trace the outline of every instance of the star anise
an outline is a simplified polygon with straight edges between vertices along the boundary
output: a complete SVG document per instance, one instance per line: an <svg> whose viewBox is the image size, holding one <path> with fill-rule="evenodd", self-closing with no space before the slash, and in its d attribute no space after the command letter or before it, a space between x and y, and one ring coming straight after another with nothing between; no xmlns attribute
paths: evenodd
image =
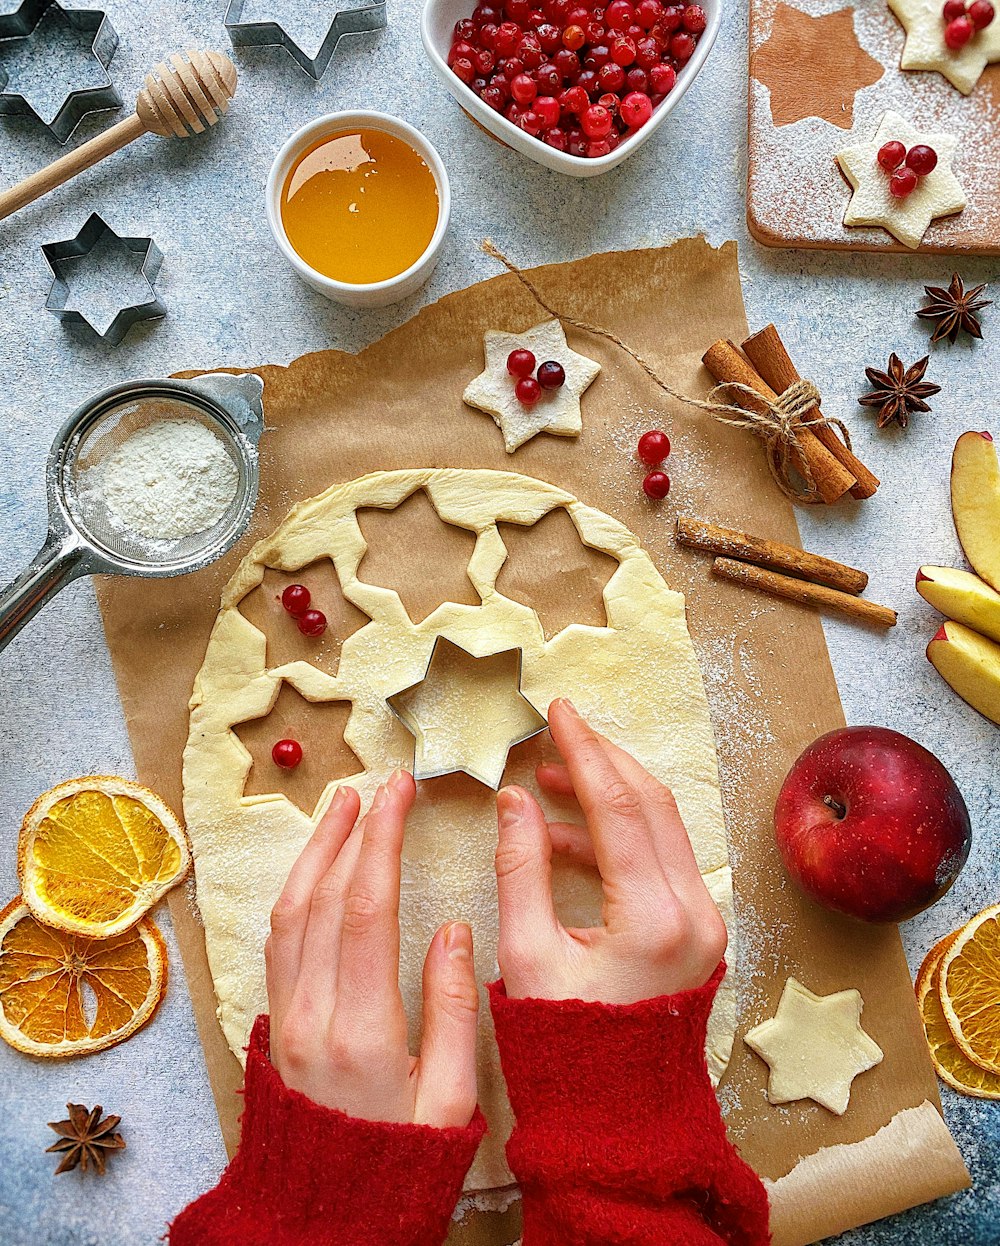
<svg viewBox="0 0 1000 1246"><path fill-rule="evenodd" d="M934 322L936 327L931 340L934 344L946 338L954 345L962 330L977 340L982 338L982 331L978 312L991 305L992 301L979 298L986 289L985 283L967 291L960 276L955 272L948 288L924 286L929 302L915 314L920 318Z"/></svg>
<svg viewBox="0 0 1000 1246"><path fill-rule="evenodd" d="M923 400L940 392L940 386L923 380L930 359L926 356L908 369L895 353L890 356L887 372L866 367L866 375L874 388L873 392L859 398L861 405L879 408L877 423L880 430L895 421L904 429L908 426L910 412L929 412L932 408Z"/></svg>
<svg viewBox="0 0 1000 1246"><path fill-rule="evenodd" d="M91 1166L102 1176L105 1172L107 1157L111 1152L125 1149L125 1140L115 1131L122 1117L112 1114L101 1120L103 1109L99 1104L89 1111L85 1106L70 1103L66 1105L70 1115L68 1120L48 1124L59 1136L59 1140L47 1149L46 1153L55 1152L62 1153L62 1158L55 1172L59 1174L79 1167L83 1173Z"/></svg>

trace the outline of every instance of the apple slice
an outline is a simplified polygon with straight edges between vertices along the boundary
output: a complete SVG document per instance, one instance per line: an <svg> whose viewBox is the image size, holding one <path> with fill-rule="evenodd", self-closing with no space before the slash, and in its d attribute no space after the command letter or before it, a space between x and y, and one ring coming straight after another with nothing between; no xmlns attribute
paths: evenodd
<svg viewBox="0 0 1000 1246"><path fill-rule="evenodd" d="M979 576L995 589L1000 590L1000 465L992 435L988 432L969 431L961 435L954 449L951 476L952 509L959 538L967 558Z"/></svg>
<svg viewBox="0 0 1000 1246"><path fill-rule="evenodd" d="M940 629L928 645L927 656L939 673L960 697L994 723L1000 724L1000 645L984 637L960 623L948 621Z"/></svg>
<svg viewBox="0 0 1000 1246"><path fill-rule="evenodd" d="M944 615L975 630L985 636L1000 642L1000 594L977 576L963 570L932 566L923 566L917 572L916 587L921 596Z"/></svg>

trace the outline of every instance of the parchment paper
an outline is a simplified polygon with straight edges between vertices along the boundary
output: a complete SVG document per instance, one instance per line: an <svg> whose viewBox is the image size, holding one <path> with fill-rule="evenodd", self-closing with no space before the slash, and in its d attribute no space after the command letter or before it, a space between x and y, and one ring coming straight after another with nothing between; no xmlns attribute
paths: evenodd
<svg viewBox="0 0 1000 1246"><path fill-rule="evenodd" d="M939 1114L937 1091L898 934L837 917L811 904L787 881L773 843L771 812L780 781L806 744L844 721L820 621L808 608L768 600L710 577L708 559L673 544L673 520L678 513L694 514L787 542L800 541L791 505L774 487L757 443L695 411L669 404L634 363L608 342L569 330L570 347L600 361L604 370L584 399L584 433L576 440L540 435L509 457L492 419L463 406L461 391L483 365L482 334L489 328L518 331L547 318L513 278L505 275L442 300L356 357L333 351L306 356L287 367L263 366L267 431L262 444L262 494L252 531L236 553L200 574L173 581L105 580L97 590L140 778L180 810L180 759L187 732L187 702L218 607L220 589L251 542L272 531L294 501L373 470L426 466L512 469L552 482L626 523L648 549L669 584L687 594L689 624L704 670L717 733L742 939L740 1035L773 1012L787 976L794 975L820 994L855 986L865 999L864 1026L886 1053L882 1065L856 1080L850 1108L841 1119L810 1102L772 1108L765 1099L767 1067L738 1039L720 1095L732 1138L755 1169L772 1182L777 1246L804 1243L966 1186L969 1177ZM563 314L602 325L620 335L683 391L702 396L711 383L699 359L712 340L747 336L734 243L715 251L701 240L687 240L667 249L604 255L536 271L538 283ZM170 901L223 1132L231 1151L238 1141L240 1070L216 1023L214 994L193 894L175 890ZM556 611L569 588L584 599L598 569L554 533L551 548L519 547L520 583ZM659 505L646 502L633 446L640 431L664 426L673 441L671 497ZM454 1243L508 1246L519 1232L516 1208L503 1216L473 1212L453 1232ZM420 548L400 545L400 564L417 583L433 572ZM900 1111L922 1109L886 1130ZM884 638L872 634L872 662ZM811 1155L807 1181L797 1163ZM656 695L657 672L650 671L649 695Z"/></svg>

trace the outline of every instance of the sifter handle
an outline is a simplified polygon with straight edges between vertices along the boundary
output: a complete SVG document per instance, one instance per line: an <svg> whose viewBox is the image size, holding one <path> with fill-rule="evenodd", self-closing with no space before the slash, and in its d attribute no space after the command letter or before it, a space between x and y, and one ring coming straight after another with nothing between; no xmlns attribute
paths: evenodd
<svg viewBox="0 0 1000 1246"><path fill-rule="evenodd" d="M11 583L0 591L0 651L47 602L51 597L69 582L86 572L82 549L72 536L65 536L56 532L50 532L45 544L25 571Z"/></svg>

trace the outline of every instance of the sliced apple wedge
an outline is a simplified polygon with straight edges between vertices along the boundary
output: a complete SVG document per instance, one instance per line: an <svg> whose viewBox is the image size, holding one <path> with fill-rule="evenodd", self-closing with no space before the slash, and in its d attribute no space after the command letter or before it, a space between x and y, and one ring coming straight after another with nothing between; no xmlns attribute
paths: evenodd
<svg viewBox="0 0 1000 1246"><path fill-rule="evenodd" d="M952 509L959 538L967 558L979 576L995 589L1000 590L1000 465L992 435L988 432L971 431L961 435L954 449L951 476Z"/></svg>
<svg viewBox="0 0 1000 1246"><path fill-rule="evenodd" d="M927 656L936 669L958 695L991 721L1000 725L1000 645L988 639L960 623L948 621L940 629L928 645Z"/></svg>
<svg viewBox="0 0 1000 1246"><path fill-rule="evenodd" d="M932 566L923 566L917 571L916 588L922 597L948 618L957 621L1000 643L1000 594L977 576L963 570Z"/></svg>

